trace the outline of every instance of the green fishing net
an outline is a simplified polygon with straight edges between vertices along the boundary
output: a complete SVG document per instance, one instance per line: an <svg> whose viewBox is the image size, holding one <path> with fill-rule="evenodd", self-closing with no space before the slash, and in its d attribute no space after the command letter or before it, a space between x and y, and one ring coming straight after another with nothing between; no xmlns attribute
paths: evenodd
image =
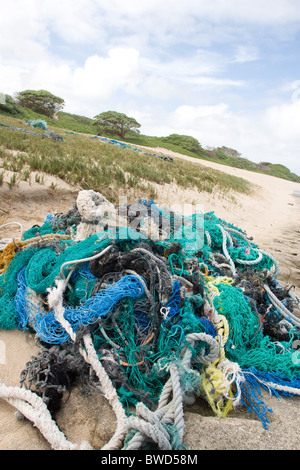
<svg viewBox="0 0 300 470"><path fill-rule="evenodd" d="M285 348L263 333L258 316L251 308L249 301L245 298L242 290L234 286L221 284L217 287L220 291L220 295L215 297L214 304L219 313L226 316L230 327L229 341L226 346L226 355L233 361L238 363L242 369L246 369L250 367L254 367L260 371L279 372L288 377L293 378L299 375L299 366L293 359L294 350L290 348Z"/></svg>

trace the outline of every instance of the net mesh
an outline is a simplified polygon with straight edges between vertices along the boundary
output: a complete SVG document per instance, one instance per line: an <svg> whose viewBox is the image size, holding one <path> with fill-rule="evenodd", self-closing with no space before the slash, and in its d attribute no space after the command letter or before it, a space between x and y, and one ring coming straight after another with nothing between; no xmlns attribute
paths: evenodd
<svg viewBox="0 0 300 470"><path fill-rule="evenodd" d="M132 229L130 225L132 219L127 210L128 225L112 229L108 221L106 229L97 231L101 221L100 212L94 211L93 217L84 217L76 205L64 214L48 214L42 227L34 226L24 234L23 240L6 247L0 255L0 329L33 330L45 348L53 348L50 356L64 354L72 342L69 335L48 303L48 293L56 287L56 280L63 279L66 283L62 305L65 319L79 338L87 331L91 333L96 352L126 408L141 400L151 408L156 406L164 385L169 377L170 363L177 363L184 397L206 397L218 415L226 416L235 399L258 415L266 427L268 410L261 400L258 390L265 383L285 386L281 394L293 395L286 387L299 388L299 361L296 357L295 341L300 337L299 324L293 316L293 306L287 291L276 280L277 268L276 261L248 238L245 232L217 217L213 212L192 214L188 216L158 207L153 201L139 200L145 209L144 219L152 219L160 236L154 239L142 233L142 221ZM190 341L191 335L204 333L220 346L218 356L213 356L209 341ZM80 240L77 235L84 224L88 225L90 236ZM266 284L281 302L275 304L265 290ZM282 303L290 308L291 319L283 316ZM185 363L185 354L189 354L190 364ZM76 355L76 350L71 348L70 356ZM87 374L86 369L81 368L81 374ZM280 395L280 387L273 388ZM106 248L110 248L105 254L101 254ZM93 379L85 376L86 382Z"/></svg>

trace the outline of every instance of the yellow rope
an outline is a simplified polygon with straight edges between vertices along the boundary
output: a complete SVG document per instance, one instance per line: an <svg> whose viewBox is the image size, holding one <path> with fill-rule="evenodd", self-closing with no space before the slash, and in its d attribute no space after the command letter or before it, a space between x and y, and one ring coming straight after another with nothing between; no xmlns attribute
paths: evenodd
<svg viewBox="0 0 300 470"><path fill-rule="evenodd" d="M233 406L233 401L234 395L230 387L226 387L226 378L222 370L218 366L226 359L225 352L225 346L227 342L229 334L229 326L226 317L219 314L218 319L220 320L217 326L217 332L218 334L217 339L219 342L220 347L219 352L220 350L219 358L213 363L208 365L201 374L202 380L201 386L206 398L214 412L217 416L222 418L226 417Z"/></svg>
<svg viewBox="0 0 300 470"><path fill-rule="evenodd" d="M43 241L60 240L64 240L72 238L68 235L58 234L48 234L41 236L36 237L23 241L13 241L8 244L4 249L0 251L0 275L6 273L7 270L10 263L18 251L29 247L34 245L39 242Z"/></svg>
<svg viewBox="0 0 300 470"><path fill-rule="evenodd" d="M11 242L3 249L0 255L0 272L1 274L6 272L11 261L14 257L17 252L23 247L23 242Z"/></svg>

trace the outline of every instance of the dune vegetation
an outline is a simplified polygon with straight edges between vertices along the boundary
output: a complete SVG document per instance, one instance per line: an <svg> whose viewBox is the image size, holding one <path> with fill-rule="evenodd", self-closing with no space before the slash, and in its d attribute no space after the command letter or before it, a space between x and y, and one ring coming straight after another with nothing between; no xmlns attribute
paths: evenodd
<svg viewBox="0 0 300 470"><path fill-rule="evenodd" d="M0 184L3 184L5 171L12 172L9 183L10 188L22 180L29 181L31 173L35 171L35 181L39 178L42 183L44 174L56 176L67 183L83 189L91 189L99 191L111 200L116 201L119 195L129 191L133 194L155 199L157 185L169 184L173 183L183 188L193 188L210 193L217 192L227 193L231 192L249 194L253 189L250 183L241 178L229 175L219 171L178 159L174 162L162 159L158 155L139 151L134 144L131 148L123 148L103 142L95 138L95 134L80 133L75 126L58 127L58 122L51 119L46 119L48 128L61 136L63 140L55 140L44 137L43 129L29 127L26 123L29 119L46 118L26 109L24 118L1 115L0 138ZM32 135L11 129L20 128L33 131L38 135ZM70 115L64 118L72 120ZM61 126L65 122L62 118Z"/></svg>

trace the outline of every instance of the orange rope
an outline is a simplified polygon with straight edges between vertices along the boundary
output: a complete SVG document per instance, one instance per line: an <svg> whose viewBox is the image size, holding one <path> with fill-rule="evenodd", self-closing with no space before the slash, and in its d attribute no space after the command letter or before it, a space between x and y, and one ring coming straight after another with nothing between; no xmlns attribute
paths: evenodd
<svg viewBox="0 0 300 470"><path fill-rule="evenodd" d="M209 274L207 266L205 264L201 264L201 266L203 266L205 270L205 271L203 274L201 271L201 274L205 277Z"/></svg>
<svg viewBox="0 0 300 470"><path fill-rule="evenodd" d="M121 361L120 364L124 366L132 367L141 365L145 362L144 361L143 359L141 362L135 364L131 364ZM152 340L154 336L154 332L152 332L152 333L147 340L144 341L141 345L141 346L145 346L147 344Z"/></svg>
<svg viewBox="0 0 300 470"><path fill-rule="evenodd" d="M6 272L10 263L14 257L17 252L23 247L24 243L22 242L14 242L14 241L10 243L5 247L0 255L0 270L3 274L4 273Z"/></svg>

